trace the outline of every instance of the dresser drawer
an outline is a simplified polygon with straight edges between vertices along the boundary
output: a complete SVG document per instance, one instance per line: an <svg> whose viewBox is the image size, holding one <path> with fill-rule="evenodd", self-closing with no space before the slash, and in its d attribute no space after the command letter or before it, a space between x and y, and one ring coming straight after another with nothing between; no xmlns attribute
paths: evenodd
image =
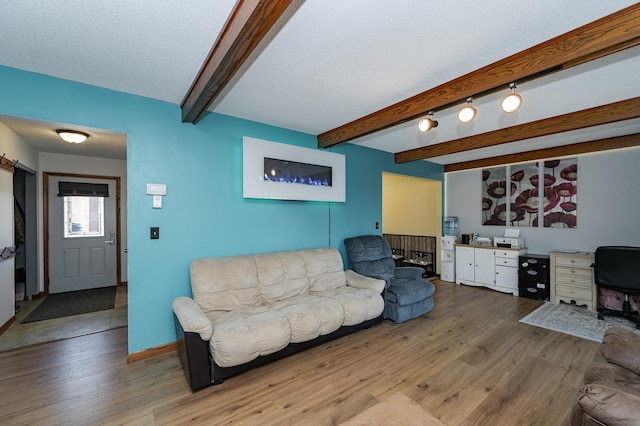
<svg viewBox="0 0 640 426"><path fill-rule="evenodd" d="M565 266L557 266L555 270L556 275L565 275L575 277L580 277L591 278L592 274L592 269L590 268L569 267Z"/></svg>
<svg viewBox="0 0 640 426"><path fill-rule="evenodd" d="M556 293L557 297L562 299L567 298L571 300L581 300L591 302L592 296L592 288L577 287L566 285L558 285L556 288Z"/></svg>
<svg viewBox="0 0 640 426"><path fill-rule="evenodd" d="M557 266L571 266L583 268L590 268L592 263L592 259L584 257L570 257L560 256L556 255L555 262Z"/></svg>
<svg viewBox="0 0 640 426"><path fill-rule="evenodd" d="M575 305L580 306L586 306L588 310L596 312L594 310L593 303L589 300L585 300L573 298L563 297L556 296L556 304L560 302L561 301L566 303L570 303L575 302Z"/></svg>
<svg viewBox="0 0 640 426"><path fill-rule="evenodd" d="M563 275L556 275L556 286L566 285L588 289L591 292L593 284L590 277L573 276Z"/></svg>

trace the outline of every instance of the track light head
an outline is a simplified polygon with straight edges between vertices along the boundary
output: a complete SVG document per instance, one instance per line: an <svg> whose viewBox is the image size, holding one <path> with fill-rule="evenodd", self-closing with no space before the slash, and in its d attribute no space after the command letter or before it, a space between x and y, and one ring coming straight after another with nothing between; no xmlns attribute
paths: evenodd
<svg viewBox="0 0 640 426"><path fill-rule="evenodd" d="M438 121L434 120L433 119L433 111L428 112L428 117L424 117L419 121L418 126L419 131L425 133L438 126Z"/></svg>
<svg viewBox="0 0 640 426"><path fill-rule="evenodd" d="M511 113L517 111L520 107L522 103L522 99L519 94L515 93L516 84L515 82L510 84L511 94L504 98L502 102L501 107L504 112Z"/></svg>
<svg viewBox="0 0 640 426"><path fill-rule="evenodd" d="M467 105L460 109L458 113L458 118L461 122L466 123L470 122L476 117L477 111L472 105L473 98L469 97L467 100Z"/></svg>

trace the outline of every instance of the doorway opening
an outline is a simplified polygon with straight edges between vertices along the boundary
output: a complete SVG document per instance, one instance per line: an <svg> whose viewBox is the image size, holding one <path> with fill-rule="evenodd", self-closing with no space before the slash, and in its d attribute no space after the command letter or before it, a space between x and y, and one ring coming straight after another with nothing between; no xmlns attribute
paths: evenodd
<svg viewBox="0 0 640 426"><path fill-rule="evenodd" d="M435 248L430 247L424 251L432 253L440 253L440 237L442 233L442 181L388 173L382 173L382 226L383 234L388 235L427 237L435 237ZM440 274L440 262L435 261L435 274ZM405 254L411 256L410 252Z"/></svg>
<svg viewBox="0 0 640 426"><path fill-rule="evenodd" d="M36 175L28 169L16 166L13 176L14 220L15 267L14 279L16 311L21 309L20 303L38 295L37 270L38 259L37 240L37 226Z"/></svg>

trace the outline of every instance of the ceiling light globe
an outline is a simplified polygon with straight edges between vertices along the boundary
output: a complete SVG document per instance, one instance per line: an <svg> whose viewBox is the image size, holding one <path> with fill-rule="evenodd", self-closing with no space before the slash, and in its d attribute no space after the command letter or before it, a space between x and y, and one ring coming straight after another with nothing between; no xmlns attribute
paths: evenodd
<svg viewBox="0 0 640 426"><path fill-rule="evenodd" d="M65 130L57 130L58 135L67 142L72 143L82 143L90 136L86 133L77 131Z"/></svg>
<svg viewBox="0 0 640 426"><path fill-rule="evenodd" d="M461 122L466 123L470 122L471 121L475 118L477 112L475 108L470 105L467 105L459 110L458 114L458 118Z"/></svg>
<svg viewBox="0 0 640 426"><path fill-rule="evenodd" d="M510 113L514 112L518 110L522 103L522 99L520 95L515 93L512 93L503 99L501 107L504 112Z"/></svg>

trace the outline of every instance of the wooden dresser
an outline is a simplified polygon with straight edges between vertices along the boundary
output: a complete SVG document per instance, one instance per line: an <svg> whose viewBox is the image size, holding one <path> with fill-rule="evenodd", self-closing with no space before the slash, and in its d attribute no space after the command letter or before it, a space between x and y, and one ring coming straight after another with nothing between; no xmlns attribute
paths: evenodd
<svg viewBox="0 0 640 426"><path fill-rule="evenodd" d="M586 305L587 309L594 311L597 309L597 289L594 281L592 264L594 263L594 254L586 252L576 252L572 253L560 252L550 252L550 299L555 305L562 301L568 303L574 303L578 305Z"/></svg>

